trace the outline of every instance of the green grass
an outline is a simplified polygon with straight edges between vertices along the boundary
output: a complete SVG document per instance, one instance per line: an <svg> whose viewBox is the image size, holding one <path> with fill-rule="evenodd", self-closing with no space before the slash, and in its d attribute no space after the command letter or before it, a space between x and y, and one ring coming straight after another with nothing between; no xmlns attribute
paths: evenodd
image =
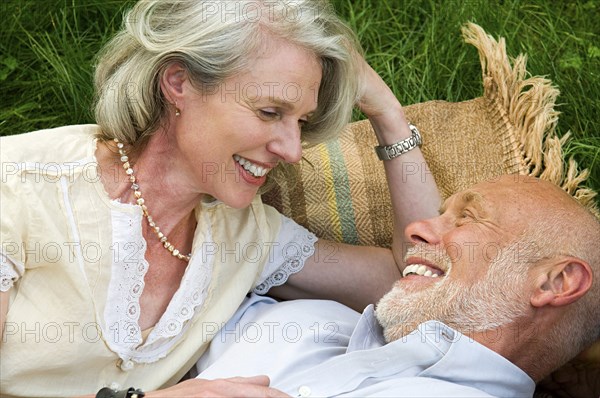
<svg viewBox="0 0 600 398"><path fill-rule="evenodd" d="M528 70L531 75L545 75L561 89L558 109L561 113L558 130L561 135L571 130L573 137L565 152L592 171L589 185L600 191L600 23L600 0L585 1L523 0L333 0L334 6L358 33L370 63L391 87L403 104L408 104L437 99L457 102L482 95L480 64L476 49L461 42L460 26L468 21L474 21L495 37L506 37L508 54L514 56L522 52L529 55ZM118 0L4 0L0 5L2 20L0 28L0 136L62 125L93 122L90 106L92 95L92 65L94 55L119 26L123 10L134 2Z"/></svg>

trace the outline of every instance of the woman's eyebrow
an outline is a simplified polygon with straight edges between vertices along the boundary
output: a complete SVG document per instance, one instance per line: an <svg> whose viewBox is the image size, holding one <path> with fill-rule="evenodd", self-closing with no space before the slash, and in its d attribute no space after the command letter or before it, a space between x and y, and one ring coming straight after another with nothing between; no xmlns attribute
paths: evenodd
<svg viewBox="0 0 600 398"><path fill-rule="evenodd" d="M296 109L295 102L286 101L286 100L279 97L270 97L266 100L276 106L277 106L289 111L292 111ZM315 113L317 109L315 106L315 109L313 109L306 113L309 116Z"/></svg>

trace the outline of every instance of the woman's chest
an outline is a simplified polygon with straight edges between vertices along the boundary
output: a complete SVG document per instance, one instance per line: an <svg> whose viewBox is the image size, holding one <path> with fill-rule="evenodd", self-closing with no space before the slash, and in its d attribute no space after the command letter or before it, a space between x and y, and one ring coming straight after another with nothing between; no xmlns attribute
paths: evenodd
<svg viewBox="0 0 600 398"><path fill-rule="evenodd" d="M146 257L148 265L143 281L144 283L144 288L139 300L140 312L138 321L139 326L142 331L155 326L166 311L175 294L180 287L188 263L175 258L168 253L155 250L147 250Z"/></svg>

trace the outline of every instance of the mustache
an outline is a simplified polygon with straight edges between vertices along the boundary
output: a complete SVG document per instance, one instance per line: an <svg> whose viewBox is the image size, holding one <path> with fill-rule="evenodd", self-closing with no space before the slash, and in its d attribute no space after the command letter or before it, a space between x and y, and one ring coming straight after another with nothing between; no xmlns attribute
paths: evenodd
<svg viewBox="0 0 600 398"><path fill-rule="evenodd" d="M418 243L408 248L404 258L405 262L408 258L413 257L420 258L429 262L435 265L446 274L452 269L452 262L450 257L446 251L440 246L433 246L422 243Z"/></svg>

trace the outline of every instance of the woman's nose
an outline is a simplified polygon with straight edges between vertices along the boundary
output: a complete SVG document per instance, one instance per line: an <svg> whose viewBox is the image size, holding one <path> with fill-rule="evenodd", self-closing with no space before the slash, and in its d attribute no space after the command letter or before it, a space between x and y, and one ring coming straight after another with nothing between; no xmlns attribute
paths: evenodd
<svg viewBox="0 0 600 398"><path fill-rule="evenodd" d="M302 156L301 130L299 125L291 126L293 125L287 125L275 133L276 137L267 145L267 149L272 153L278 156L282 160L287 163L296 163L300 161Z"/></svg>

